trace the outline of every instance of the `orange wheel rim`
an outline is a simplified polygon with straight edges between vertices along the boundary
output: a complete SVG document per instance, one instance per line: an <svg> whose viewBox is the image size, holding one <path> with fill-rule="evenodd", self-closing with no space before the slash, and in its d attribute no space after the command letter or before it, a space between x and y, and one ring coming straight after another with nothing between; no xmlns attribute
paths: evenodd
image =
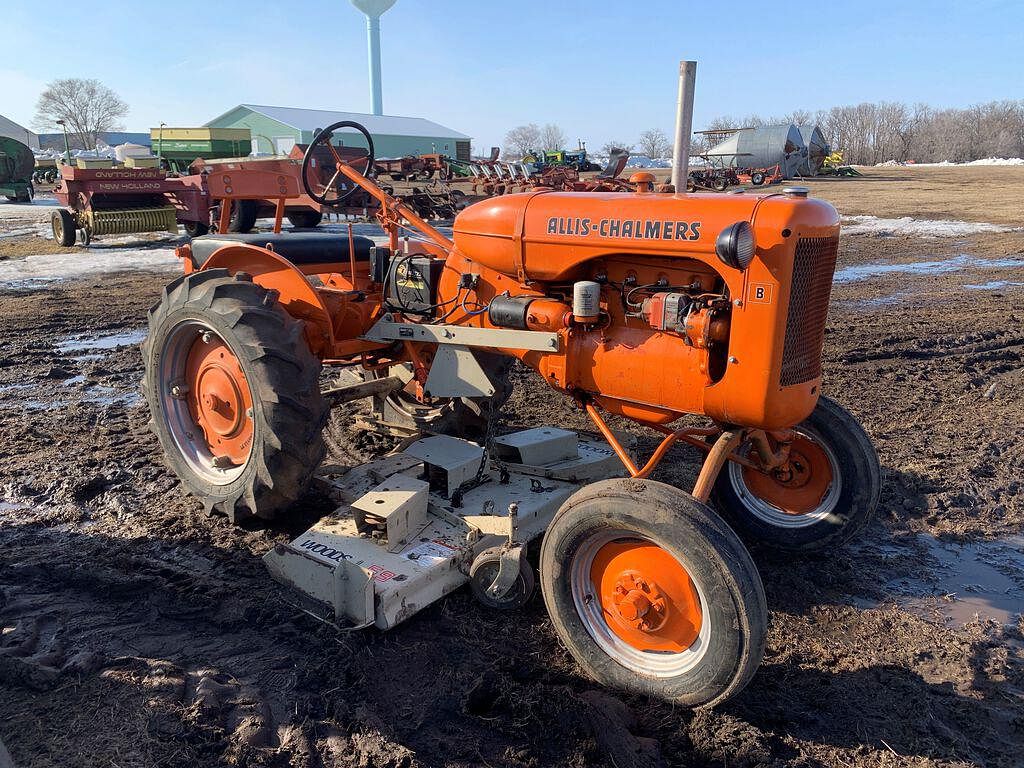
<svg viewBox="0 0 1024 768"><path fill-rule="evenodd" d="M746 487L752 494L789 515L797 516L808 514L819 508L835 479L830 459L824 448L810 437L798 434L791 444L789 462L785 467L767 473L748 467L743 467L742 476ZM747 456L755 462L759 461L756 452L752 450Z"/></svg>
<svg viewBox="0 0 1024 768"><path fill-rule="evenodd" d="M195 441L203 441L213 458L214 465L223 468L245 464L251 452L253 434L252 395L244 373L237 358L222 340L209 332L199 335L189 351L185 369L186 399L189 412L203 434L194 436Z"/></svg>
<svg viewBox="0 0 1024 768"><path fill-rule="evenodd" d="M600 602L602 614L610 630L622 641L639 651L678 653L689 649L700 634L703 617L698 593L688 573L673 555L653 543L635 539L620 539L600 546L592 561L590 576Z"/></svg>

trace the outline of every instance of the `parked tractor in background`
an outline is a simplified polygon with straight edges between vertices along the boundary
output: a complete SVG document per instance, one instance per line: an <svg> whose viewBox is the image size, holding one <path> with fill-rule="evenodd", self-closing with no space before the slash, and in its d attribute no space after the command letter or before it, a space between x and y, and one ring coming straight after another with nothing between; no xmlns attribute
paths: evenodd
<svg viewBox="0 0 1024 768"><path fill-rule="evenodd" d="M532 150L522 157L522 162L532 167L532 171L539 172L548 167L559 167L566 166L574 168L578 172L588 172L601 170L600 166L590 161L584 144L581 140L576 150L550 150L542 151Z"/></svg>
<svg viewBox="0 0 1024 768"><path fill-rule="evenodd" d="M306 195L325 206L338 206L357 188L376 199L386 245L341 232L202 236L177 249L186 273L167 286L149 316L143 391L168 464L205 507L237 519L279 517L304 493L326 452L322 434L331 406L370 396L385 428L427 435L377 462L323 476L344 503L291 542L278 542L264 558L274 577L300 590L329 620L388 629L467 582L480 602L495 608L516 608L530 597L537 577L556 632L584 671L604 684L698 708L734 697L754 676L764 652L768 615L762 580L742 540L800 552L846 541L867 522L879 501L879 463L867 435L845 408L821 393L825 324L839 241L839 215L800 187L773 195L671 194L645 186L632 193L534 191L481 201L459 213L451 240L366 176L374 166L372 139L364 127L347 121L327 127L305 153L304 172L324 150L333 157L331 180L302 173ZM590 417L600 438L548 426L500 435L494 414L510 394L509 367L515 360ZM676 443L705 453L695 485L689 492L650 477ZM646 462L604 416L650 430L661 442ZM348 128L364 133L370 156L352 161L329 143L334 133ZM361 373L361 379L322 388L324 365ZM542 535L538 572L526 557L526 543ZM339 175L351 182L343 191L330 181Z"/></svg>
<svg viewBox="0 0 1024 768"><path fill-rule="evenodd" d="M9 201L23 203L31 202L34 195L34 189L32 179L35 167L34 155L28 146L10 137L0 136L0 194Z"/></svg>
<svg viewBox="0 0 1024 768"><path fill-rule="evenodd" d="M818 172L818 176L857 177L864 175L852 165L843 165L843 156L841 152L835 151L826 156Z"/></svg>

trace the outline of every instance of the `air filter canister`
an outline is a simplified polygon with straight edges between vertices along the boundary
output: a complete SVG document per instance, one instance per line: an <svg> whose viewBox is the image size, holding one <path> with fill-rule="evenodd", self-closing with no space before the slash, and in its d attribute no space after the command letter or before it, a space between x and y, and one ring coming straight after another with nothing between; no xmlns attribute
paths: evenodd
<svg viewBox="0 0 1024 768"><path fill-rule="evenodd" d="M601 287L599 283L592 281L580 281L573 284L573 314L575 322L582 323L593 323L599 319L600 311L600 295Z"/></svg>

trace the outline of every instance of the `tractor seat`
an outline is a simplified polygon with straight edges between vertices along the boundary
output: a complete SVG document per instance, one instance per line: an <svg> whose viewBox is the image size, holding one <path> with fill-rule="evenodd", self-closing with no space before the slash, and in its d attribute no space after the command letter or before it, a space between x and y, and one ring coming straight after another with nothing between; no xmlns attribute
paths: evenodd
<svg viewBox="0 0 1024 768"><path fill-rule="evenodd" d="M191 239L191 250L195 268L201 268L215 250L228 245L243 244L263 247L271 243L274 252L296 265L349 263L349 239L347 234L319 232L309 233L296 233L284 232L279 234L271 233L233 233L205 235ZM353 236L356 261L369 261L369 249L374 246L374 242L367 237Z"/></svg>

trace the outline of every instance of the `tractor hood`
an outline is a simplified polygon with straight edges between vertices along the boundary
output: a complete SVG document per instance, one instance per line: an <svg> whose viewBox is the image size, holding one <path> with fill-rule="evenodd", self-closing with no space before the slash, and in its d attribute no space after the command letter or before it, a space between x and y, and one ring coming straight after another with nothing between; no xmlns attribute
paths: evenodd
<svg viewBox="0 0 1024 768"><path fill-rule="evenodd" d="M496 197L472 205L459 214L453 225L455 248L470 260L520 280L563 281L575 279L585 261L611 254L644 254L657 257L713 259L715 240L722 230L741 219L752 223L759 251L776 243L784 236L834 236L839 221L837 212L825 202L788 194L744 195L640 193L591 193L538 191Z"/></svg>

